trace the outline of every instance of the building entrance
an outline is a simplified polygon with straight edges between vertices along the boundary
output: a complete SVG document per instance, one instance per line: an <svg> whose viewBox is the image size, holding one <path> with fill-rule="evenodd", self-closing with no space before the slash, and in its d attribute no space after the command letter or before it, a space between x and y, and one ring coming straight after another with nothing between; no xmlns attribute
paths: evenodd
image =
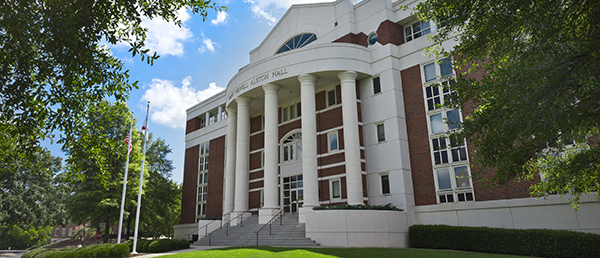
<svg viewBox="0 0 600 258"><path fill-rule="evenodd" d="M289 177L284 177L283 181L283 189L284 211L293 213L298 212L299 208L302 207L303 201L303 186L302 175L297 175Z"/></svg>

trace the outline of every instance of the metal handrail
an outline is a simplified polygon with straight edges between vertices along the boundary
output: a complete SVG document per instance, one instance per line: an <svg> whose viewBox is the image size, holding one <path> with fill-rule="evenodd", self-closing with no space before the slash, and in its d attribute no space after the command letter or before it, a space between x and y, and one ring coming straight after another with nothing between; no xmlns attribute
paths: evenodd
<svg viewBox="0 0 600 258"><path fill-rule="evenodd" d="M218 220L214 220L209 223L187 234L186 234L188 241L192 240L190 238L191 235L192 237L193 233L196 233L200 231L200 230L204 228L205 230L205 238L208 234L207 230L209 225L210 225L216 221ZM221 219L221 228L222 226L222 217Z"/></svg>
<svg viewBox="0 0 600 258"><path fill-rule="evenodd" d="M269 235L272 235L272 222L278 215L280 218L280 225L282 225L282 222L283 212L286 207L291 207L291 204L285 206L279 210L279 212L273 216L270 220L257 231L255 232L256 234L256 244L258 247L259 243L259 232L263 229L268 225L269 225ZM291 208L290 211L292 210Z"/></svg>

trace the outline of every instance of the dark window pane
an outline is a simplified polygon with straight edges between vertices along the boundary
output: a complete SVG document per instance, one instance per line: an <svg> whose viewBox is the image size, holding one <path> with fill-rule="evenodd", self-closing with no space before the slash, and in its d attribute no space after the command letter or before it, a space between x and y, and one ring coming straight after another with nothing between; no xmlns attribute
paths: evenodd
<svg viewBox="0 0 600 258"><path fill-rule="evenodd" d="M426 87L426 92L427 98L429 98L433 97L432 87L431 86L427 86L429 87Z"/></svg>
<svg viewBox="0 0 600 258"><path fill-rule="evenodd" d="M453 149L452 152L452 158L453 162L461 161L459 159L458 150L459 149Z"/></svg>
<svg viewBox="0 0 600 258"><path fill-rule="evenodd" d="M440 97L435 97L434 100L434 108L438 108L441 103L440 102Z"/></svg>
<svg viewBox="0 0 600 258"><path fill-rule="evenodd" d="M328 96L328 106L335 105L336 103L336 95L334 90L327 92Z"/></svg>
<svg viewBox="0 0 600 258"><path fill-rule="evenodd" d="M461 147L459 151L460 155L460 160L467 160L466 153L466 148L462 147L462 149Z"/></svg>
<svg viewBox="0 0 600 258"><path fill-rule="evenodd" d="M445 151L441 151L442 163L446 164L447 163L448 163L447 151L443 150Z"/></svg>
<svg viewBox="0 0 600 258"><path fill-rule="evenodd" d="M297 103L297 117L300 117L301 115L301 103Z"/></svg>
<svg viewBox="0 0 600 258"><path fill-rule="evenodd" d="M451 110L446 112L448 124L448 127L450 130L459 128L460 124L460 118L459 111L455 109L456 110Z"/></svg>
<svg viewBox="0 0 600 258"><path fill-rule="evenodd" d="M453 195L447 195L447 198L448 202L454 202L454 198Z"/></svg>
<svg viewBox="0 0 600 258"><path fill-rule="evenodd" d="M467 201L471 201L475 200L473 198L473 194L471 193L466 193L466 199Z"/></svg>
<svg viewBox="0 0 600 258"><path fill-rule="evenodd" d="M432 143L434 151L440 150L439 149L439 139L435 138L437 139L433 139L432 141L433 145Z"/></svg>
<svg viewBox="0 0 600 258"><path fill-rule="evenodd" d="M446 58L440 61L440 65L441 75L444 76L452 74L452 64L449 58Z"/></svg>
<svg viewBox="0 0 600 258"><path fill-rule="evenodd" d="M378 142L386 141L385 140L385 131L384 124L380 124L378 125L377 126Z"/></svg>
<svg viewBox="0 0 600 258"><path fill-rule="evenodd" d="M439 152L435 152L434 155L435 162L436 166L437 164L441 164L440 154Z"/></svg>
<svg viewBox="0 0 600 258"><path fill-rule="evenodd" d="M457 194L458 200L459 202L463 202L465 201L465 197L464 193L459 193L461 194Z"/></svg>
<svg viewBox="0 0 600 258"><path fill-rule="evenodd" d="M389 175L383 175L381 176L382 192L384 194L388 194L390 193L389 182Z"/></svg>
<svg viewBox="0 0 600 258"><path fill-rule="evenodd" d="M447 201L446 200L446 196L445 195L441 195L439 196L440 200L440 203L446 203Z"/></svg>
<svg viewBox="0 0 600 258"><path fill-rule="evenodd" d="M381 92L380 79L379 77L375 77L374 79L373 77L373 84L374 90L374 94L380 93Z"/></svg>
<svg viewBox="0 0 600 258"><path fill-rule="evenodd" d="M428 107L428 111L433 110L434 108L434 104L433 99L428 99L427 101Z"/></svg>

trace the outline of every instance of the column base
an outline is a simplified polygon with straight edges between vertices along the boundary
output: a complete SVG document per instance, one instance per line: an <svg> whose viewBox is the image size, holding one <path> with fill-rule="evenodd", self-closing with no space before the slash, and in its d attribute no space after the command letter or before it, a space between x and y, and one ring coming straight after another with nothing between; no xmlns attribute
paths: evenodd
<svg viewBox="0 0 600 258"><path fill-rule="evenodd" d="M279 209L277 208L262 208L264 209L260 209L259 212L258 224L265 224L269 222L279 211Z"/></svg>

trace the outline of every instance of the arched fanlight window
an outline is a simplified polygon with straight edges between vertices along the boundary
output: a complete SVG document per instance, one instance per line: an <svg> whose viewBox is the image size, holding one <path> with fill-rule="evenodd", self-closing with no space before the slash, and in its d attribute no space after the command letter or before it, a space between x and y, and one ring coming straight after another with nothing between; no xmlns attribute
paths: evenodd
<svg viewBox="0 0 600 258"><path fill-rule="evenodd" d="M308 44L309 44L317 39L317 38L316 34L310 33L306 33L298 35L291 39L281 47L277 53L277 54L291 50L303 47Z"/></svg>
<svg viewBox="0 0 600 258"><path fill-rule="evenodd" d="M285 162L290 161L297 160L302 158L302 133L300 132L296 132L298 133L294 133L287 138L283 141L283 161Z"/></svg>

